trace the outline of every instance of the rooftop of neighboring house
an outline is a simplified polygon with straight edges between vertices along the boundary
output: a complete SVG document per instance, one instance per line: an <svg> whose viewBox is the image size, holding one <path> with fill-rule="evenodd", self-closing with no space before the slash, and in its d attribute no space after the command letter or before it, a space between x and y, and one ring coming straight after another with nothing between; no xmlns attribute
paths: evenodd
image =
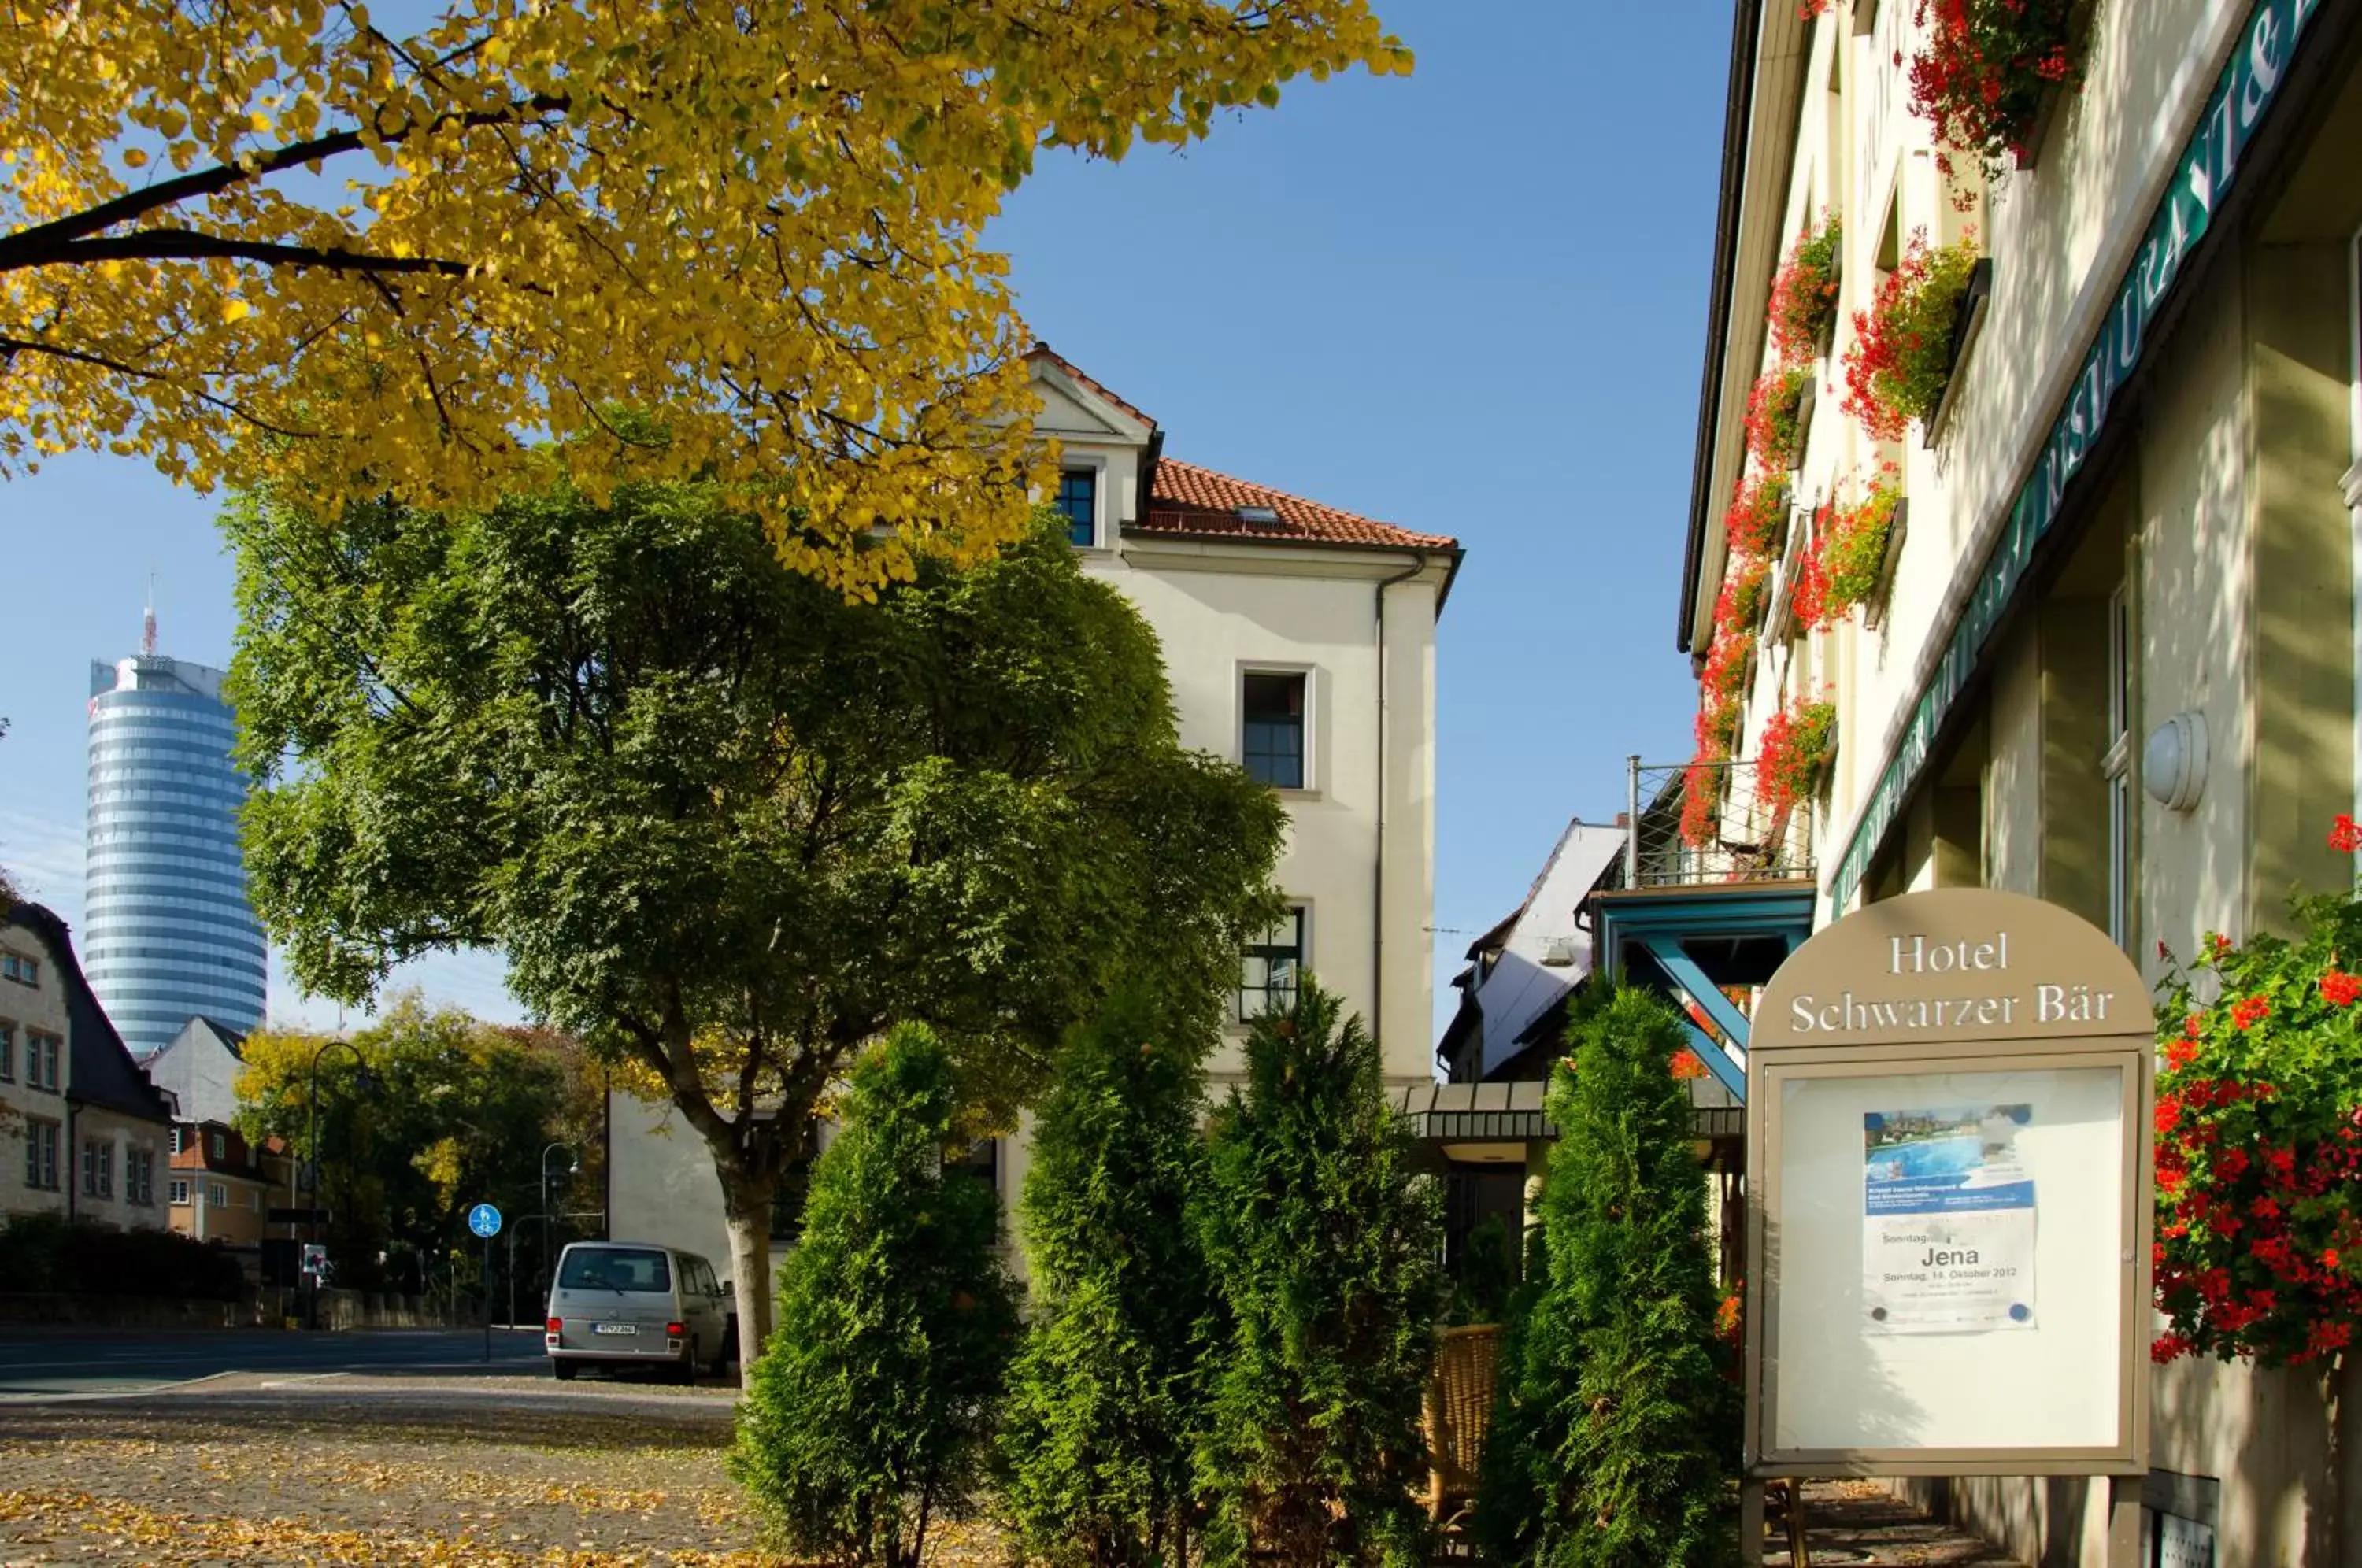
<svg viewBox="0 0 2362 1568"><path fill-rule="evenodd" d="M1245 541L1460 554L1459 542L1451 536L1413 530L1163 455L1164 432L1150 415L1044 344L1037 344L1026 356L1038 373L1047 369L1124 417L1138 432L1126 434L1133 444L1146 447L1150 469L1149 496L1144 516L1122 522L1125 536L1146 536Z"/></svg>
<svg viewBox="0 0 2362 1568"><path fill-rule="evenodd" d="M181 1123L174 1128L175 1149L169 1160L171 1170L184 1172L203 1171L209 1174L254 1179L263 1179L262 1161L265 1156L276 1158L284 1153L285 1143L274 1137L264 1140L259 1150L233 1127L219 1122Z"/></svg>
<svg viewBox="0 0 2362 1568"><path fill-rule="evenodd" d="M1628 830L1623 825L1587 823L1577 818L1569 823L1519 906L1469 945L1469 966L1452 982L1461 990L1461 1004L1438 1046L1438 1056L1456 1079L1518 1076L1528 1069L1524 1059L1538 1043L1551 1056L1560 1051L1556 1021L1562 1018L1565 1001L1592 971L1595 955L1579 913L1590 894L1613 871L1625 846Z"/></svg>
<svg viewBox="0 0 2362 1568"><path fill-rule="evenodd" d="M72 1104L112 1111L144 1121L165 1124L172 1120L172 1101L143 1074L89 987L77 961L67 922L44 905L28 901L12 905L0 919L34 935L49 951L51 968L63 990L68 1013L69 1055L67 1099Z"/></svg>

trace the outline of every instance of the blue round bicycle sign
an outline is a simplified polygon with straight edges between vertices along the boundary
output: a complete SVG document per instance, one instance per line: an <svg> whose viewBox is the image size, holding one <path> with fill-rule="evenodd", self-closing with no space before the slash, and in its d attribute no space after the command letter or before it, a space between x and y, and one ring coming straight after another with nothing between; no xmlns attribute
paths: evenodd
<svg viewBox="0 0 2362 1568"><path fill-rule="evenodd" d="M478 1237L489 1239L499 1234L502 1225L502 1219L500 1209L488 1203L479 1203L470 1209L468 1218L469 1228Z"/></svg>

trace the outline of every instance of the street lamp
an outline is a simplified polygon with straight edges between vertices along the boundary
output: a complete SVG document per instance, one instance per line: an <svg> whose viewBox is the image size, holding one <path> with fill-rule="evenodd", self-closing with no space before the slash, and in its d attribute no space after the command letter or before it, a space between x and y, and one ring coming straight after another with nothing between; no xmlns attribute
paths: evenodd
<svg viewBox="0 0 2362 1568"><path fill-rule="evenodd" d="M570 1177L579 1172L579 1160L570 1146L561 1142L553 1142L546 1146L541 1155L541 1220L543 1227L545 1273L552 1266L553 1236L549 1196L550 1170L550 1154L559 1152L566 1154L568 1163L565 1173Z"/></svg>
<svg viewBox="0 0 2362 1568"><path fill-rule="evenodd" d="M372 1077L367 1057L348 1039L331 1036L313 1053L307 1070L307 1136L306 1152L310 1168L311 1210L309 1220L312 1244L319 1244L323 1195L317 1132L318 1068L323 1056L338 1046L352 1054L359 1068L355 1087L366 1093ZM309 1284L309 1327L316 1331L319 1274L307 1270Z"/></svg>

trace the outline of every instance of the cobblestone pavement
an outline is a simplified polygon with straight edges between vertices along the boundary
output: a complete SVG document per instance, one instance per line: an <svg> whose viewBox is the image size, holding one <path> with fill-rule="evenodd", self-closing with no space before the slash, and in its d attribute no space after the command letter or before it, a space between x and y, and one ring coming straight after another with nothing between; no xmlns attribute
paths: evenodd
<svg viewBox="0 0 2362 1568"><path fill-rule="evenodd" d="M471 1568L751 1568L787 1562L761 1551L757 1530L723 1468L733 1395L628 1384L552 1386L547 1378L391 1379L332 1376L308 1380L224 1379L182 1394L13 1405L0 1427L0 1568L61 1563L204 1565L428 1564ZM952 1529L930 1560L952 1568L1000 1563L999 1542L983 1531Z"/></svg>
<svg viewBox="0 0 2362 1568"><path fill-rule="evenodd" d="M1850 1482L1807 1483L1803 1511L1808 1533L1807 1551L1813 1568L1834 1568L1849 1564L1923 1565L1926 1568L2022 1568L2018 1562L1966 1533L1933 1522L1873 1483ZM1783 1539L1777 1551L1767 1551L1766 1564L1787 1565L1790 1558Z"/></svg>
<svg viewBox="0 0 2362 1568"><path fill-rule="evenodd" d="M56 1564L285 1567L315 1564L423 1564L448 1568L783 1568L789 1560L768 1554L722 1463L735 1393L634 1383L554 1384L544 1375L227 1375L182 1391L13 1403L0 1425L0 1568ZM1925 1519L1872 1485L1830 1482L1807 1486L1805 1510L1814 1564L1911 1564L1937 1568L2017 1568L2009 1558ZM942 1568L1001 1568L1005 1543L988 1526L943 1529L929 1560Z"/></svg>

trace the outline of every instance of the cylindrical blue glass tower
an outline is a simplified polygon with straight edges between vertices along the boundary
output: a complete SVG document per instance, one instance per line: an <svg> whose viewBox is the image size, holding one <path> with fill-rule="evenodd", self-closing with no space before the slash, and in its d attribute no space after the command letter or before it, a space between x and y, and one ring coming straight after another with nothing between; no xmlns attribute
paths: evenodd
<svg viewBox="0 0 2362 1568"><path fill-rule="evenodd" d="M266 999L266 943L247 897L237 817L248 786L230 758L235 734L232 712L221 699L222 671L154 655L150 632L149 652L112 664L93 661L89 711L89 778L83 966L94 992L128 1047L142 1057L168 1043L199 1013L242 1033L260 1023Z"/></svg>

